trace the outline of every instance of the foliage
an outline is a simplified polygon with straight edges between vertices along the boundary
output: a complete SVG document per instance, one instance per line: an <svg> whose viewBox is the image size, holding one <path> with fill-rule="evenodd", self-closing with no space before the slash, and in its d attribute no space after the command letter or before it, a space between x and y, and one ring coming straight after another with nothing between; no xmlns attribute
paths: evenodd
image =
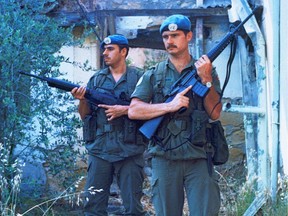
<svg viewBox="0 0 288 216"><path fill-rule="evenodd" d="M75 191L75 188L79 188L78 187L81 182L83 178L84 177L80 177L79 179L70 186L68 187L61 193L55 198L52 198L43 202L37 204L32 207L21 214L19 213L18 212L17 216L31 215L33 213L37 215L41 214L42 212L42 215L45 215L51 211L53 215L53 208L56 202L64 199L68 201L71 206L75 205L79 206L82 201L81 195L85 192L83 191ZM100 190L92 188L89 188L87 192L94 194L102 191L100 188ZM40 213L36 211L40 209ZM63 213L67 214L67 210Z"/></svg>
<svg viewBox="0 0 288 216"><path fill-rule="evenodd" d="M24 165L23 163L18 162L17 158L14 163L9 165L9 154L10 149L5 149L2 143L0 143L0 193L1 191L0 198L1 201L3 197L3 201L0 202L0 205L1 215L13 215L13 212L15 212L17 200L18 198L18 194L20 190L21 176L22 171L21 168L21 164ZM7 173L11 174L12 178L9 179L5 178L6 173ZM10 188L10 190L5 190L5 188Z"/></svg>
<svg viewBox="0 0 288 216"><path fill-rule="evenodd" d="M288 176L279 176L278 187L277 196L275 202L273 202L269 200L262 208L259 215L268 215L287 216L288 214Z"/></svg>
<svg viewBox="0 0 288 216"><path fill-rule="evenodd" d="M5 150L5 163L0 162L1 176L1 182L0 211L11 204L16 206L17 199L11 199L14 187L13 179L20 174L17 165L20 158L27 163L45 163L48 167L48 171L52 176L57 174L63 181L65 187L75 180L71 177L74 171L76 156L80 154L76 146L79 142L75 128L80 128L79 116L75 114L75 106L71 96L67 93L60 92L48 87L46 83L42 83L37 80L24 77L17 72L22 71L48 76L59 76L64 75L58 70L60 63L66 60L60 54L60 47L74 44L70 28L60 28L56 22L49 18L43 13L46 4L50 4L52 0L0 0L0 75L1 79L0 86L0 138L1 148ZM31 184L34 182L25 182ZM2 187L3 183L7 184Z"/></svg>
<svg viewBox="0 0 288 216"><path fill-rule="evenodd" d="M288 216L288 189L287 191L288 184L287 177L279 177L277 199L277 201L273 203L269 197L269 193L267 190L266 194L259 194L264 191L257 191L257 177L255 176L254 180L250 181L246 181L245 176L246 178L247 172L245 169L244 165L237 164L232 166L227 170L225 168L219 169L219 173L221 177L219 183L221 194L221 206L219 215L227 216L230 215L245 215L246 211L256 199L262 197L267 199L266 202L256 214L256 216L271 215Z"/></svg>
<svg viewBox="0 0 288 216"><path fill-rule="evenodd" d="M265 215L272 215L287 216L288 212L288 205L287 178L283 177L285 178L279 178L278 188L279 188L277 195L277 200L274 202L272 202L270 197L268 196L267 195L267 200L266 202L257 213L256 215L260 216ZM256 190L256 187L254 183L250 183L250 184L246 182L242 187L237 190L238 192L236 205L237 213L238 216L244 215L245 212L254 200L259 192L259 191Z"/></svg>

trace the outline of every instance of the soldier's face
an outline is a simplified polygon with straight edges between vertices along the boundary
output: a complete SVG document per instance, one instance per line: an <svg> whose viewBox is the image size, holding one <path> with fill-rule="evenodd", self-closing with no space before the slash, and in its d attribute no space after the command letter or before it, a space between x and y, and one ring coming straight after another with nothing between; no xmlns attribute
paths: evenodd
<svg viewBox="0 0 288 216"><path fill-rule="evenodd" d="M169 54L175 54L183 50L188 49L188 44L189 42L192 38L192 32L190 32L186 34L182 31L181 30L178 30L174 31L165 31L162 33L162 37L164 45L166 49Z"/></svg>
<svg viewBox="0 0 288 216"><path fill-rule="evenodd" d="M116 64L122 58L121 55L123 54L121 54L119 46L114 44L109 44L104 46L103 57L104 55L104 61L106 65L110 66Z"/></svg>

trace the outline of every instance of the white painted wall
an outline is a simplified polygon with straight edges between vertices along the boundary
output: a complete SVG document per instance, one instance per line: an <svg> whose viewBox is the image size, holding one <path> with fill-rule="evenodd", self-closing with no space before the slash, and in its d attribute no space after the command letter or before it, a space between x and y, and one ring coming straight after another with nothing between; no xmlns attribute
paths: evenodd
<svg viewBox="0 0 288 216"><path fill-rule="evenodd" d="M99 59L98 56L100 55L98 42L94 40L92 40L88 38L85 42L84 46L82 47L74 46L76 47L63 47L61 50L61 55L62 55L69 59L70 62L75 62L75 63L74 67L72 64L66 63L62 63L60 67L60 71L63 72L67 72L67 74L66 78L70 81L76 83L80 85L86 85L89 79L94 73L96 69L99 69L100 65ZM88 65L92 67L94 70L86 71L82 69L78 66L85 64L84 63L88 61Z"/></svg>

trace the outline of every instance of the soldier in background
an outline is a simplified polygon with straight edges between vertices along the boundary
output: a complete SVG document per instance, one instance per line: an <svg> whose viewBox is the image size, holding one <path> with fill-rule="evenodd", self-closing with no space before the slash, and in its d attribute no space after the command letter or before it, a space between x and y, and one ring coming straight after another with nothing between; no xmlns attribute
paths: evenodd
<svg viewBox="0 0 288 216"><path fill-rule="evenodd" d="M143 180L144 182L143 168L144 164L143 153L145 149L144 143L142 138L138 133L136 121L132 121L127 117L129 105L111 105L100 104L94 107L84 96L86 87L80 87L72 90L71 92L75 99L79 99L79 113L84 123L84 138L89 156L88 164L87 177L85 188L84 209L85 215L94 215L101 216L107 215L107 209L110 190L114 175L116 176L117 182L120 189L125 211L120 215L135 215L140 216L145 214L141 202ZM126 59L129 50L128 41L123 35L109 35L101 44L106 68L98 71L91 77L86 88L97 90L102 92L109 91L119 98L129 100L138 80L142 74L137 68L126 66ZM94 192L94 190L103 190L100 192Z"/></svg>

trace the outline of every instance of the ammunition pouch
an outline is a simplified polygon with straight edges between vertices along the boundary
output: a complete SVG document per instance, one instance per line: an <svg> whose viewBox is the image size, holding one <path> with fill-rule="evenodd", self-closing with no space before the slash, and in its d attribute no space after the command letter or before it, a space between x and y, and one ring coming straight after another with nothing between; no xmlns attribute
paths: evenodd
<svg viewBox="0 0 288 216"><path fill-rule="evenodd" d="M190 139L191 143L197 146L203 147L206 142L206 126L208 122L208 117L205 111L198 110L194 110L192 114L191 115L192 120L191 121L192 123L191 128L191 132Z"/></svg>
<svg viewBox="0 0 288 216"><path fill-rule="evenodd" d="M86 142L91 142L95 140L96 138L96 134L97 124L96 115L92 114L93 115L86 115L83 121L83 140Z"/></svg>
<svg viewBox="0 0 288 216"><path fill-rule="evenodd" d="M115 131L121 131L123 126L121 125L116 124L112 124L106 123L108 124L98 124L97 127L96 135L101 135L105 133L109 133Z"/></svg>
<svg viewBox="0 0 288 216"><path fill-rule="evenodd" d="M128 118L129 117L124 117L124 143L133 144L135 144L137 141L137 135L138 131L137 121L133 121Z"/></svg>
<svg viewBox="0 0 288 216"><path fill-rule="evenodd" d="M187 122L185 120L179 119L171 119L167 125L167 128L170 132L172 134L175 136L176 136L182 132L182 131L187 129Z"/></svg>
<svg viewBox="0 0 288 216"><path fill-rule="evenodd" d="M93 123L92 125L95 129L93 133L90 135L101 135L105 133L110 133L116 131L122 131L123 133L123 142L129 144L136 144L138 140L137 141L138 127L137 121L131 120L127 117L126 116L122 118L123 120L122 122L122 120L116 123L115 123L98 124L97 126L95 122L95 128L94 125ZM94 139L96 138L95 136Z"/></svg>
<svg viewBox="0 0 288 216"><path fill-rule="evenodd" d="M213 164L216 165L220 165L224 164L228 161L229 155L229 150L223 127L220 121L216 121L211 123L210 122L211 128L207 128L208 132L210 129L210 133L208 136L210 135L211 140L211 144L213 148L212 161Z"/></svg>

